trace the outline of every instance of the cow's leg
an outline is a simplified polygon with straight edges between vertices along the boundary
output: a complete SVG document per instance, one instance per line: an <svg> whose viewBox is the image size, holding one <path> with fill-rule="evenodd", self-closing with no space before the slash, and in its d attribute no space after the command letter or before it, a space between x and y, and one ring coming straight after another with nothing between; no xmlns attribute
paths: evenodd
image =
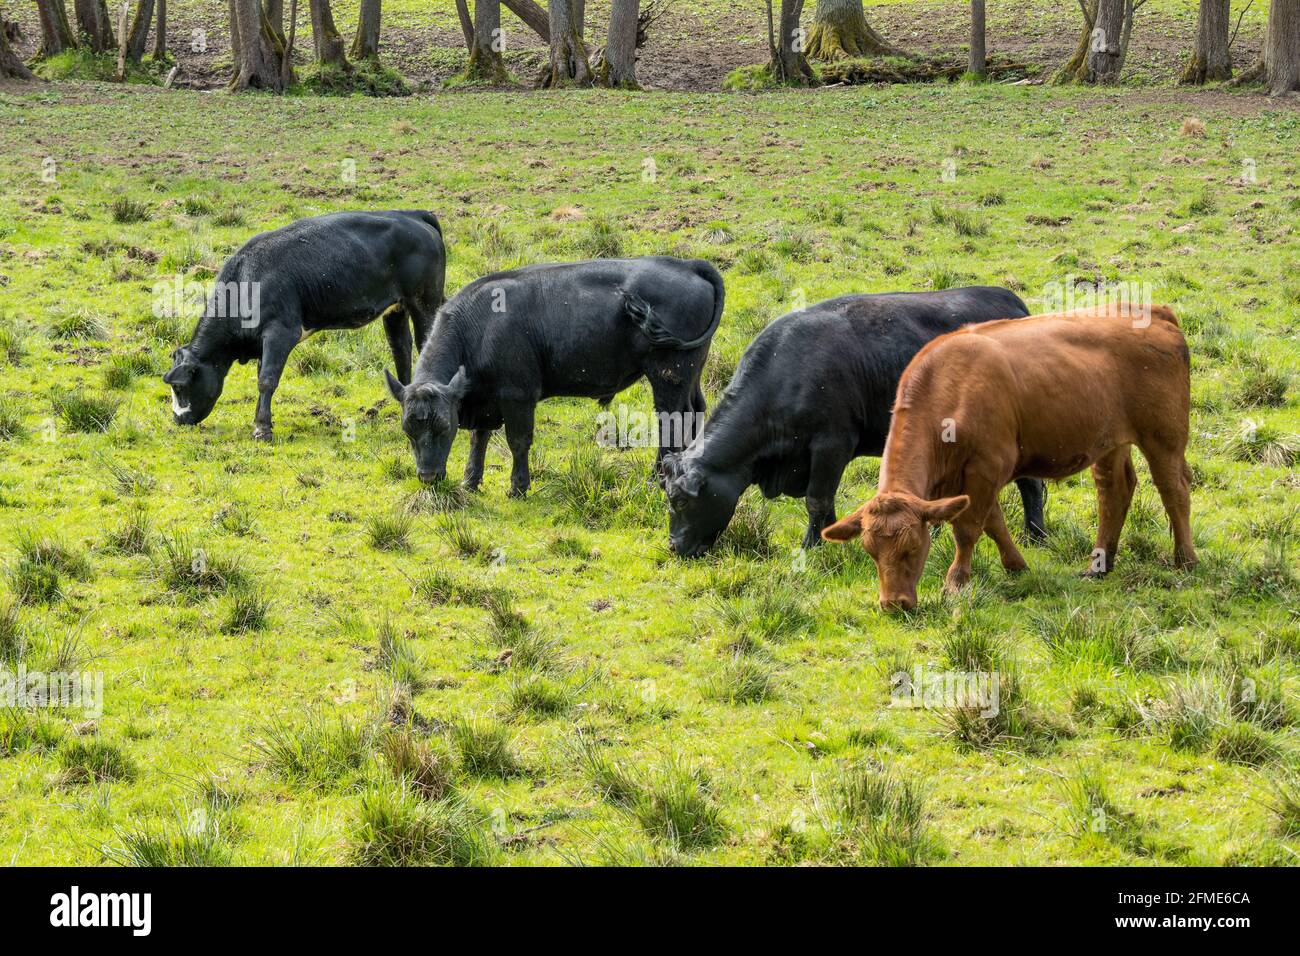
<svg viewBox="0 0 1300 956"><path fill-rule="evenodd" d="M1028 566L1024 558L1017 548L1005 523L1005 517L999 503L995 500L985 520L984 530L998 547L1003 567L1009 572L1016 573L1026 570Z"/></svg>
<svg viewBox="0 0 1300 956"><path fill-rule="evenodd" d="M655 465L655 474L662 474L662 461L668 454L684 450L685 440L693 423L687 420L692 413L695 385L678 379L674 371L666 367L661 371L649 375L656 414L658 446Z"/></svg>
<svg viewBox="0 0 1300 956"><path fill-rule="evenodd" d="M992 507L996 504L998 485L980 480L972 480L969 475L963 491L970 497L970 505L951 522L956 546L954 560L947 573L943 590L949 594L957 592L969 582L971 574L971 566L976 545L983 533Z"/></svg>
<svg viewBox="0 0 1300 956"><path fill-rule="evenodd" d="M478 491L483 477L485 465L485 458L492 430L486 429L474 429L471 433L469 448L469 454L464 475L463 486L467 491Z"/></svg>
<svg viewBox="0 0 1300 956"><path fill-rule="evenodd" d="M255 413L253 437L258 440L271 441L273 436L271 408L272 399L280 381L288 356L299 339L291 335L268 333L263 339L263 349L258 372L258 387L259 395Z"/></svg>
<svg viewBox="0 0 1300 956"><path fill-rule="evenodd" d="M1086 577L1102 577L1113 568L1118 550L1119 539L1137 482L1129 445L1124 445L1109 452L1093 463L1092 472L1098 496L1098 530L1093 554Z"/></svg>
<svg viewBox="0 0 1300 956"><path fill-rule="evenodd" d="M1046 540L1046 533L1044 515L1045 495L1045 485L1041 480L1032 478L1020 478L1015 481L1021 496L1024 515L1024 531L1027 538L1032 541L1040 542Z"/></svg>
<svg viewBox="0 0 1300 956"><path fill-rule="evenodd" d="M412 336L410 324L405 310L399 306L386 313L383 317L384 328L393 357L399 382L404 385L409 385L411 380Z"/></svg>
<svg viewBox="0 0 1300 956"><path fill-rule="evenodd" d="M1160 494L1171 525L1175 545L1174 556L1175 565L1181 569L1191 569L1198 563L1190 525L1190 486L1191 474L1182 450L1172 451L1161 451L1154 449L1149 453L1143 448L1152 475L1152 479Z"/></svg>
<svg viewBox="0 0 1300 956"><path fill-rule="evenodd" d="M529 453L533 438L535 414L535 402L501 402L507 441L512 454L511 486L508 493L510 497L524 497L530 486Z"/></svg>
<svg viewBox="0 0 1300 956"><path fill-rule="evenodd" d="M436 312L436 306L427 308L421 304L409 303L405 306L414 330L414 337L415 349L417 354L422 350L433 324L433 319Z"/></svg>
<svg viewBox="0 0 1300 956"><path fill-rule="evenodd" d="M802 545L805 549L819 545L821 541L821 531L836 521L835 496L844 470L852 456L852 452L841 447L814 446L811 456L810 470L805 503L809 521Z"/></svg>

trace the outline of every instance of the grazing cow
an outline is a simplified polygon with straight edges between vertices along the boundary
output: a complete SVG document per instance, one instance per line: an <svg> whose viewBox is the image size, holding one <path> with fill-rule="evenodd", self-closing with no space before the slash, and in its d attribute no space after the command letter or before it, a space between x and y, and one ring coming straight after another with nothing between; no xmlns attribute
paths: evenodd
<svg viewBox="0 0 1300 956"><path fill-rule="evenodd" d="M952 522L957 554L947 574L944 591L953 592L968 583L974 546L984 532L996 542L1004 568L1015 573L1027 566L1008 533L998 501L998 490L1015 477L1065 478L1091 465L1099 502L1099 526L1089 576L1102 576L1113 567L1120 533L1136 484L1131 445L1141 448L1172 525L1175 565L1187 569L1197 564L1190 526L1190 474L1184 455L1189 429L1189 352L1175 316L1169 308L1116 305L972 326L939 338L922 349L907 368L900 383L876 496L822 534L827 540L846 541L858 536L878 567L881 604L887 609L913 609L931 540L927 525Z"/></svg>
<svg viewBox="0 0 1300 956"><path fill-rule="evenodd" d="M417 348L423 345L443 296L446 255L439 222L432 213L421 211L340 212L301 220L277 230L258 234L242 246L223 266L189 344L174 351L173 366L162 380L171 387L176 424L195 425L207 418L216 402L233 361L259 361L258 398L254 422L255 439L272 439L271 401L291 350L309 335L324 329L358 330L381 315L400 381L410 381L413 323Z"/></svg>
<svg viewBox="0 0 1300 956"><path fill-rule="evenodd" d="M683 445L681 430L671 430L669 413L702 415L706 408L698 381L725 303L721 274L706 261L647 257L530 266L484 277L461 289L440 311L408 387L388 376L389 389L402 407L402 427L412 446L419 477L426 482L444 479L447 459L458 427L472 431L464 486L477 490L483 477L484 458L491 431L504 425L513 460L510 496L524 496L530 484L528 457L533 438L535 406L546 397L590 397L604 404L643 376L649 379L660 424L659 459L670 446Z"/></svg>
<svg viewBox="0 0 1300 956"><path fill-rule="evenodd" d="M842 296L778 318L752 341L711 418L688 450L665 460L670 546L679 556L694 557L710 549L731 519L740 495L756 483L766 497L805 496L809 522L803 542L805 548L819 543L821 530L835 521L835 496L845 467L855 457L881 455L889 429L890 407L902 370L925 343L964 324L1028 315L1024 303L1008 290L988 286L921 293L896 293ZM1024 503L1025 531L1033 538L1043 537L1043 485L1034 479L1018 481Z"/></svg>

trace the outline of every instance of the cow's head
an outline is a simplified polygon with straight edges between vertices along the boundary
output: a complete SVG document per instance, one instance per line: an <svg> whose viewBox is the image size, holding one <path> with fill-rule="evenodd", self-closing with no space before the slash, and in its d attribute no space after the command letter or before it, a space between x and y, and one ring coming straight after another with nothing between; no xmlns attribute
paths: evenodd
<svg viewBox="0 0 1300 956"><path fill-rule="evenodd" d="M965 495L934 500L925 500L906 492L888 492L878 494L854 512L822 531L824 540L842 542L859 537L864 548L873 557L878 571L880 604L887 610L911 610L917 603L917 584L923 572L931 543L929 526L954 519L969 505L970 498Z"/></svg>
<svg viewBox="0 0 1300 956"><path fill-rule="evenodd" d="M468 392L469 384L465 369L462 365L447 384L426 383L404 386L389 372L385 372L389 390L402 407L402 427L412 447L420 480L429 483L445 479L447 461L458 426L461 401Z"/></svg>
<svg viewBox="0 0 1300 956"><path fill-rule="evenodd" d="M739 480L711 472L698 462L679 455L667 455L662 462L663 482L669 508L669 541L671 550L680 557L698 557L710 549L730 522L744 487Z"/></svg>
<svg viewBox="0 0 1300 956"><path fill-rule="evenodd" d="M175 423L182 425L196 425L204 420L211 412L221 393L229 366L197 359L189 347L180 347L173 352L173 366L163 377L164 383L170 386L172 395L172 407Z"/></svg>

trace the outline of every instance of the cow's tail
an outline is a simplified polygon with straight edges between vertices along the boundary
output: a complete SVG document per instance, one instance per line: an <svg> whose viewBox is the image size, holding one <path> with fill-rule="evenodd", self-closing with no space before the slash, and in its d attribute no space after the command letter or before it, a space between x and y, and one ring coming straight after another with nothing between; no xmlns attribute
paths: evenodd
<svg viewBox="0 0 1300 956"><path fill-rule="evenodd" d="M637 325L655 347L683 351L695 349L709 342L719 327L725 301L725 287L721 276L711 264L702 261L694 262L696 274L710 283L714 290L714 308L709 327L699 336L687 342L669 330L658 320L649 304L639 297L625 290L622 292L625 312Z"/></svg>

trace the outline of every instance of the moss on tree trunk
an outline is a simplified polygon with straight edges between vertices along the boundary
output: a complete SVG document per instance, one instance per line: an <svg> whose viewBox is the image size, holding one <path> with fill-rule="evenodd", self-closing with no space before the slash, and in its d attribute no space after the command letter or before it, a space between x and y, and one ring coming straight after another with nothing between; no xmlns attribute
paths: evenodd
<svg viewBox="0 0 1300 956"><path fill-rule="evenodd" d="M807 56L820 60L831 60L848 57L893 56L905 56L905 52L885 41L866 20L861 0L818 0L813 23L804 40L804 50Z"/></svg>

